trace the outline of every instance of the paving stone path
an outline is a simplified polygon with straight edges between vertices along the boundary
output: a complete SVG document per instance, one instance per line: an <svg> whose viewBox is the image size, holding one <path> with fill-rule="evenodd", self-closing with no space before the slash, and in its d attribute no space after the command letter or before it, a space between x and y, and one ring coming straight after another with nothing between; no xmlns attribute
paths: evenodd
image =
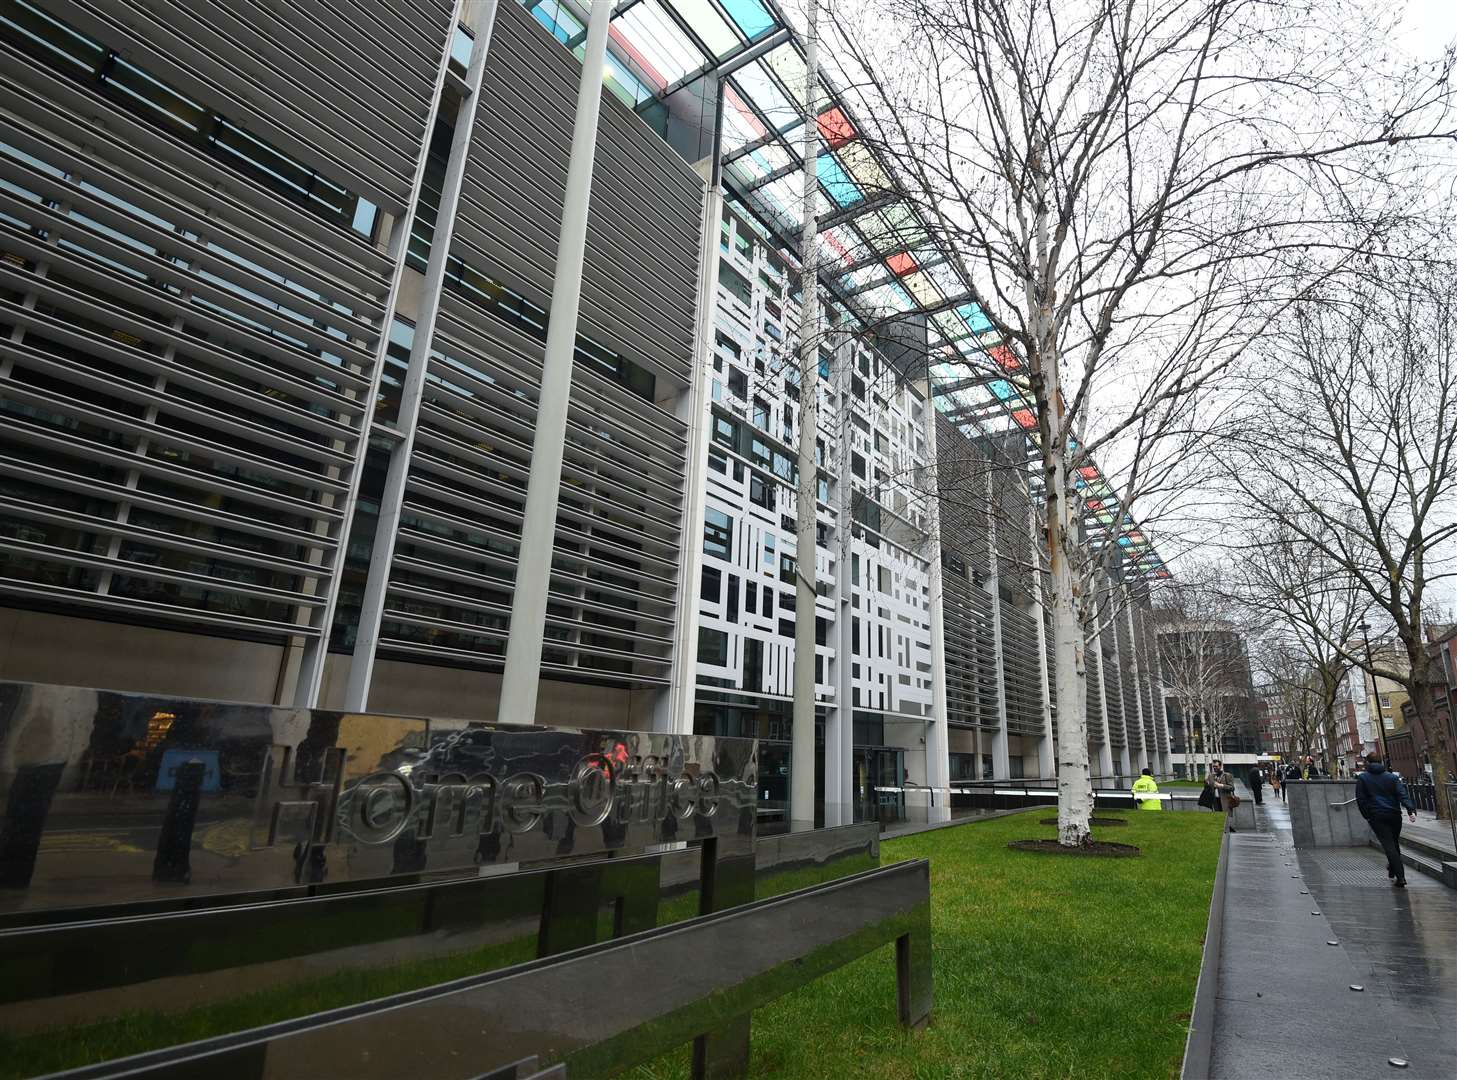
<svg viewBox="0 0 1457 1080"><path fill-rule="evenodd" d="M1410 872L1406 891L1390 887L1381 853L1369 848L1294 850L1286 804L1266 798L1258 814L1258 828L1231 836L1211 1071L1218 1080L1372 1077L1384 1075L1441 1080L1457 1079L1457 892L1420 873ZM1404 1069L1390 1064L1391 1058L1408 1062Z"/></svg>

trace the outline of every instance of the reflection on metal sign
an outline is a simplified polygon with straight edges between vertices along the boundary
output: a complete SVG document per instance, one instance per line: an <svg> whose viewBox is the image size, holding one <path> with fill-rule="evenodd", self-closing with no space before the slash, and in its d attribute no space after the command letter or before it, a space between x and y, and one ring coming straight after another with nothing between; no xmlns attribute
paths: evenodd
<svg viewBox="0 0 1457 1080"><path fill-rule="evenodd" d="M194 893L243 892L404 875L468 872L490 864L532 862L586 854L633 853L663 842L753 835L756 753L754 741L640 732L577 730L234 704L34 684L0 684L0 912L114 903Z"/></svg>

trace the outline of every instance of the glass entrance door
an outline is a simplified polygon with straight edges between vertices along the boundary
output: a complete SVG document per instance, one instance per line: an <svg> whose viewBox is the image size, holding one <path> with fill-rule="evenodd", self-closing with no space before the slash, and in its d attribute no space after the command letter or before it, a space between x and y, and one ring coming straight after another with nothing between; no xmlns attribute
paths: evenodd
<svg viewBox="0 0 1457 1080"><path fill-rule="evenodd" d="M859 747L854 750L855 816L857 821L899 821L905 819L904 762L904 751L895 748L873 747Z"/></svg>

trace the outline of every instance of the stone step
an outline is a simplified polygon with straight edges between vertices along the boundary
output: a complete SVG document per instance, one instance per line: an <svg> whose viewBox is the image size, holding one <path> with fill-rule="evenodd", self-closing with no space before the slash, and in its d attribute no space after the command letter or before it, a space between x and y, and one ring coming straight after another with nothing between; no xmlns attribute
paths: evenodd
<svg viewBox="0 0 1457 1080"><path fill-rule="evenodd" d="M1444 857L1448 854L1421 842L1408 842L1404 836L1401 843L1403 863L1409 868L1415 870L1435 879L1451 888L1457 889L1457 862ZM1373 839L1368 842L1371 847L1380 850L1380 845Z"/></svg>

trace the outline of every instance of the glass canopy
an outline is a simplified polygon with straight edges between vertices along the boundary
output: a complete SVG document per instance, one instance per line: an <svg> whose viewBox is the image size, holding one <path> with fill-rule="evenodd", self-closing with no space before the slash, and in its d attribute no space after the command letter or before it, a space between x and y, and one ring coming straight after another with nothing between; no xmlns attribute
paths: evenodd
<svg viewBox="0 0 1457 1080"><path fill-rule="evenodd" d="M852 111L824 77L817 164L821 277L832 296L866 326L905 316L925 316L931 345L930 374L936 408L973 436L1021 431L1036 444L1037 426L1026 370L1012 349L1000 341L985 313L969 300L966 282L870 142L863 138ZM607 87L644 117L676 96L718 86L717 128L720 174L727 195L754 216L789 256L797 252L801 223L805 67L802 43L776 0L618 0L611 24ZM1126 568L1144 576L1169 576L1153 547L1127 514L1118 513L1117 494L1092 465L1076 481L1089 505L1088 521L1117 536ZM579 57L584 47L586 10L585 0L517 0Z"/></svg>

